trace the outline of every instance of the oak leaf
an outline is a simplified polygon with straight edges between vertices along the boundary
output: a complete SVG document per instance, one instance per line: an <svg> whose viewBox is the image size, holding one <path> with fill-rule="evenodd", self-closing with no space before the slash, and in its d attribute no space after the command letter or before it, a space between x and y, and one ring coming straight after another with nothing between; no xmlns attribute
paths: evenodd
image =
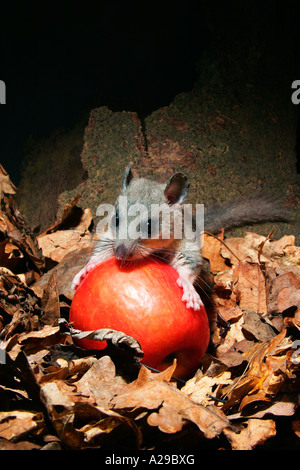
<svg viewBox="0 0 300 470"><path fill-rule="evenodd" d="M124 388L122 392L111 401L116 410L132 409L131 410L140 408L149 410L148 424L158 426L160 430L167 433L180 431L186 421L194 422L207 438L212 438L220 434L226 427L231 425L222 411L213 405L205 407L194 402L177 388L174 383L168 381L176 366L176 360L174 365L159 374L155 374L151 372L144 367L141 368L138 378L133 382Z"/></svg>
<svg viewBox="0 0 300 470"><path fill-rule="evenodd" d="M234 269L234 290L239 302L239 307L243 310L252 310L263 314L267 314L266 292L265 279L259 264L251 264L245 261L244 261L237 264Z"/></svg>

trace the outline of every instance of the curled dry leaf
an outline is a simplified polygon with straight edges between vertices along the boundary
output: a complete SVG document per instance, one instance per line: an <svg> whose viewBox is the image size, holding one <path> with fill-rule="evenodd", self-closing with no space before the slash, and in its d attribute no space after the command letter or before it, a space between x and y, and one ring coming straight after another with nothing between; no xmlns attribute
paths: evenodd
<svg viewBox="0 0 300 470"><path fill-rule="evenodd" d="M148 416L148 424L158 426L160 430L167 433L181 431L185 420L195 423L207 438L212 438L218 435L227 427L231 425L222 411L212 405L206 407L195 403L183 393L172 383L165 380L166 371L160 374L155 374L142 367L136 381L126 386L121 393L112 400L113 408L119 410L124 409L133 409L140 408L154 411ZM167 370L171 374L174 372L176 365L176 360L174 365Z"/></svg>
<svg viewBox="0 0 300 470"><path fill-rule="evenodd" d="M2 200L2 205L0 213L0 230L3 241L0 245L0 264L11 269L17 269L19 273L28 270L28 266L36 271L37 278L41 274L41 270L44 266L44 259L41 252L38 247L35 237L25 218L20 212L16 206L15 202L11 196L7 197L5 196Z"/></svg>
<svg viewBox="0 0 300 470"><path fill-rule="evenodd" d="M134 338L125 334L125 333L111 329L104 328L92 331L83 331L72 328L70 328L70 333L72 338L80 340L81 339L87 339L95 341L106 341L117 347L122 347L125 351L125 349L130 349L136 359L138 360L142 358L144 354L138 341Z"/></svg>
<svg viewBox="0 0 300 470"><path fill-rule="evenodd" d="M240 433L235 433L229 429L225 429L224 433L231 443L232 449L235 450L251 450L258 445L262 445L266 440L276 435L276 425L274 421L270 419L265 420L255 419L249 419L245 426L240 424Z"/></svg>
<svg viewBox="0 0 300 470"><path fill-rule="evenodd" d="M0 324L2 328L1 335L1 339L9 339L14 333L16 329L18 332L34 330L39 326L39 321L42 311L41 312L40 300L29 287L22 283L19 277L7 270L3 269L0 272Z"/></svg>
<svg viewBox="0 0 300 470"><path fill-rule="evenodd" d="M4 194L15 194L17 189L15 185L12 183L8 174L1 164L0 165L0 200L3 198Z"/></svg>
<svg viewBox="0 0 300 470"><path fill-rule="evenodd" d="M44 327L36 331L25 332L16 334L10 339L5 342L6 350L10 353L12 357L16 357L18 353L22 350L26 352L26 354L34 354L37 352L45 349L49 346L56 344L59 340L61 338L60 329L59 327L53 327L49 325L45 325Z"/></svg>
<svg viewBox="0 0 300 470"><path fill-rule="evenodd" d="M274 401L273 399L272 402L274 404L268 405L270 404L266 402L264 407L262 402L259 411L253 411L253 414L246 416L249 418L255 418L259 419L263 418L267 415L269 417L273 415L274 417L279 416L292 416L295 414L296 410L299 405L299 398L295 396L291 396L283 394L284 395L279 394ZM233 420L239 418L244 418L241 412L234 415L230 415L230 419Z"/></svg>
<svg viewBox="0 0 300 470"><path fill-rule="evenodd" d="M215 305L217 309L219 314L224 321L227 322L231 320L239 319L243 314L243 312L239 306L237 304L236 299L234 295L231 295L230 298L225 298L217 297L217 295L214 299Z"/></svg>
<svg viewBox="0 0 300 470"><path fill-rule="evenodd" d="M43 431L44 427L44 418L42 412L18 411L0 411L0 437L8 440L19 439L23 437L27 434L37 434Z"/></svg>
<svg viewBox="0 0 300 470"><path fill-rule="evenodd" d="M88 230L92 220L90 210L86 209L78 226L72 230L59 230L46 234L42 234L37 238L39 247L42 251L44 256L51 259L56 262L60 262L67 254L89 247L93 242L93 238L91 234Z"/></svg>
<svg viewBox="0 0 300 470"><path fill-rule="evenodd" d="M286 355L281 354L282 350L292 349L292 341L285 342L286 329L270 341L259 343L255 343L253 347L242 355L249 363L243 375L235 379L232 385L223 389L223 393L228 398L223 408L224 411L229 409L238 404L240 410L251 403L258 401L270 401L281 390L282 386L290 380L293 374L292 370L299 371L299 365L290 364Z"/></svg>

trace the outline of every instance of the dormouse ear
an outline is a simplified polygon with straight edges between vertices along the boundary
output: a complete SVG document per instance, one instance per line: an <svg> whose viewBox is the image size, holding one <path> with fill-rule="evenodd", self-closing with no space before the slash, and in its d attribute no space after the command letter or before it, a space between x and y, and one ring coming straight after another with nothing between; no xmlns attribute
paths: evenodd
<svg viewBox="0 0 300 470"><path fill-rule="evenodd" d="M131 170L132 162L130 162L127 167L124 173L122 185L122 191L124 192L129 184L133 177L132 171Z"/></svg>
<svg viewBox="0 0 300 470"><path fill-rule="evenodd" d="M175 173L169 180L166 187L164 191L165 198L166 198L169 204L181 203L185 201L188 195L189 191L190 184L187 176L182 173Z"/></svg>

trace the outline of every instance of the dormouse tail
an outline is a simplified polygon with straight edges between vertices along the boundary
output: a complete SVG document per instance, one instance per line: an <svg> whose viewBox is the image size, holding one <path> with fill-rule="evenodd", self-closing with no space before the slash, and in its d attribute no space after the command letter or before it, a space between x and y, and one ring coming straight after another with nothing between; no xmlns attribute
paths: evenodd
<svg viewBox="0 0 300 470"><path fill-rule="evenodd" d="M253 196L243 198L239 198L209 207L205 210L204 229L208 232L213 233L217 233L223 228L224 230L242 226L249 224L260 223L270 221L290 221L291 217L282 200L274 198L274 196L268 195L257 194Z"/></svg>

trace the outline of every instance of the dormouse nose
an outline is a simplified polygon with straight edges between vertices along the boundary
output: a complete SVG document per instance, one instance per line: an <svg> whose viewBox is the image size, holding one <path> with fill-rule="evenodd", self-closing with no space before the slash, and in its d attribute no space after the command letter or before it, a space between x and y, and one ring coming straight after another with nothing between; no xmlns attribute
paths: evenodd
<svg viewBox="0 0 300 470"><path fill-rule="evenodd" d="M123 260L128 258L128 250L124 244L119 244L115 249L115 255L118 260Z"/></svg>

